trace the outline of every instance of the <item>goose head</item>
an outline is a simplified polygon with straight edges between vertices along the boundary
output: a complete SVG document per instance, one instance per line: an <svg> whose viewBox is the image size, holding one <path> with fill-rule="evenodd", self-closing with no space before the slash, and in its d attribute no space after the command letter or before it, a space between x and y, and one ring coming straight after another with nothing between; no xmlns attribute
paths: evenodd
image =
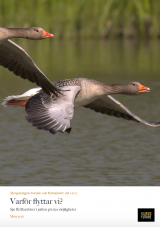
<svg viewBox="0 0 160 227"><path fill-rule="evenodd" d="M142 85L138 82L129 82L125 88L125 93L129 95L136 95L148 92L150 91L150 88L146 87Z"/></svg>
<svg viewBox="0 0 160 227"><path fill-rule="evenodd" d="M31 27L27 29L29 30L28 31L27 34L28 32L28 37L29 39L38 40L48 38L54 37L54 35L47 32L42 28L38 27Z"/></svg>

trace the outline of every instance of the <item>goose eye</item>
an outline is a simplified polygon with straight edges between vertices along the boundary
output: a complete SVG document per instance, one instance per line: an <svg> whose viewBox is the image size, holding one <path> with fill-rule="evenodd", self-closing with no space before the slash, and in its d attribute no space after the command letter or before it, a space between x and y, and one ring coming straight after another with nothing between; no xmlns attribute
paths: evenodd
<svg viewBox="0 0 160 227"><path fill-rule="evenodd" d="M39 30L36 30L36 32L39 32Z"/></svg>
<svg viewBox="0 0 160 227"><path fill-rule="evenodd" d="M133 83L133 86L135 86L135 83Z"/></svg>

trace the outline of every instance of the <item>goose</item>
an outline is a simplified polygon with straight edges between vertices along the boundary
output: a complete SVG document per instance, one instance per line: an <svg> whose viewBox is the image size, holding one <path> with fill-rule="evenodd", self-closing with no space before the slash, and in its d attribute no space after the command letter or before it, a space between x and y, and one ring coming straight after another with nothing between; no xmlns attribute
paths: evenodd
<svg viewBox="0 0 160 227"><path fill-rule="evenodd" d="M145 93L150 91L150 88L146 87L142 85L138 82L130 82L126 84L112 84L110 85L96 81L96 80L84 78L72 78L74 79L69 79L53 82L53 85L61 89L61 93L56 96L53 94L49 96L39 87L31 89L23 94L15 96L9 96L5 98L2 105L7 106L18 106L25 107L26 115L26 120L38 129L43 129L48 131L53 134L57 132L65 132L70 133L71 129L70 125L70 121L73 117L74 113L74 108L80 107L84 107L107 115L143 123L149 126L156 127L160 127L160 122L150 123L141 119L128 110L127 108L114 98L110 94L115 94L136 95Z"/></svg>
<svg viewBox="0 0 160 227"><path fill-rule="evenodd" d="M45 93L49 95L52 92L55 96L58 92L59 94L59 89L56 88L45 75L37 66L25 50L14 42L9 39L12 38L24 38L34 40L39 40L53 37L54 35L47 32L43 29L38 27L22 28L4 28L0 27L0 64L11 71L16 75L35 83L42 88Z"/></svg>

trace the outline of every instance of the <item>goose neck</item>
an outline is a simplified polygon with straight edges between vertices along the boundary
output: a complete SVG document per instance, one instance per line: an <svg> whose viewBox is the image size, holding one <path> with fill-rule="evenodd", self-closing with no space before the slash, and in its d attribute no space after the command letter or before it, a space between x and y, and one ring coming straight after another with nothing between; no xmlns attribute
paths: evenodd
<svg viewBox="0 0 160 227"><path fill-rule="evenodd" d="M28 28L7 28L8 38L29 38L28 33Z"/></svg>
<svg viewBox="0 0 160 227"><path fill-rule="evenodd" d="M104 86L106 87L106 92L109 94L125 94L125 85L119 84L112 84Z"/></svg>

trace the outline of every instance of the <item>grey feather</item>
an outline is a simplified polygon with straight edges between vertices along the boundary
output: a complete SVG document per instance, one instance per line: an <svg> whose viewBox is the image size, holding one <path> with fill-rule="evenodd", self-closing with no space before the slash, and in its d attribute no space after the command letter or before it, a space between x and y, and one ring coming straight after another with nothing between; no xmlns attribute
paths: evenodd
<svg viewBox="0 0 160 227"><path fill-rule="evenodd" d="M60 132L70 132L70 121L73 117L74 111L74 101L75 97L79 91L80 90L80 86L64 86L66 87L62 87L62 94L57 97L55 95L49 96L45 93L41 92L35 95L31 98L28 101L26 105L26 120L31 123L39 129L42 129L47 130L51 133L54 134L59 131Z"/></svg>
<svg viewBox="0 0 160 227"><path fill-rule="evenodd" d="M52 93L56 95L61 92L60 91L57 87L55 87L45 75L37 66L24 49L12 41L8 39L1 43L0 44L0 64L11 71L16 75L22 77L23 79L27 79L32 82L34 82L43 89L44 92L49 95Z"/></svg>
<svg viewBox="0 0 160 227"><path fill-rule="evenodd" d="M144 120L143 120L131 112L122 104L110 95L106 95L108 96L104 96L99 99L96 100L87 105L83 106L86 108L89 108L97 112L99 112L103 114L108 114L106 115L114 116L119 118L123 118L127 120L132 120L138 122L140 122L147 125L154 127L158 127L160 126L160 122L156 122L150 123Z"/></svg>

